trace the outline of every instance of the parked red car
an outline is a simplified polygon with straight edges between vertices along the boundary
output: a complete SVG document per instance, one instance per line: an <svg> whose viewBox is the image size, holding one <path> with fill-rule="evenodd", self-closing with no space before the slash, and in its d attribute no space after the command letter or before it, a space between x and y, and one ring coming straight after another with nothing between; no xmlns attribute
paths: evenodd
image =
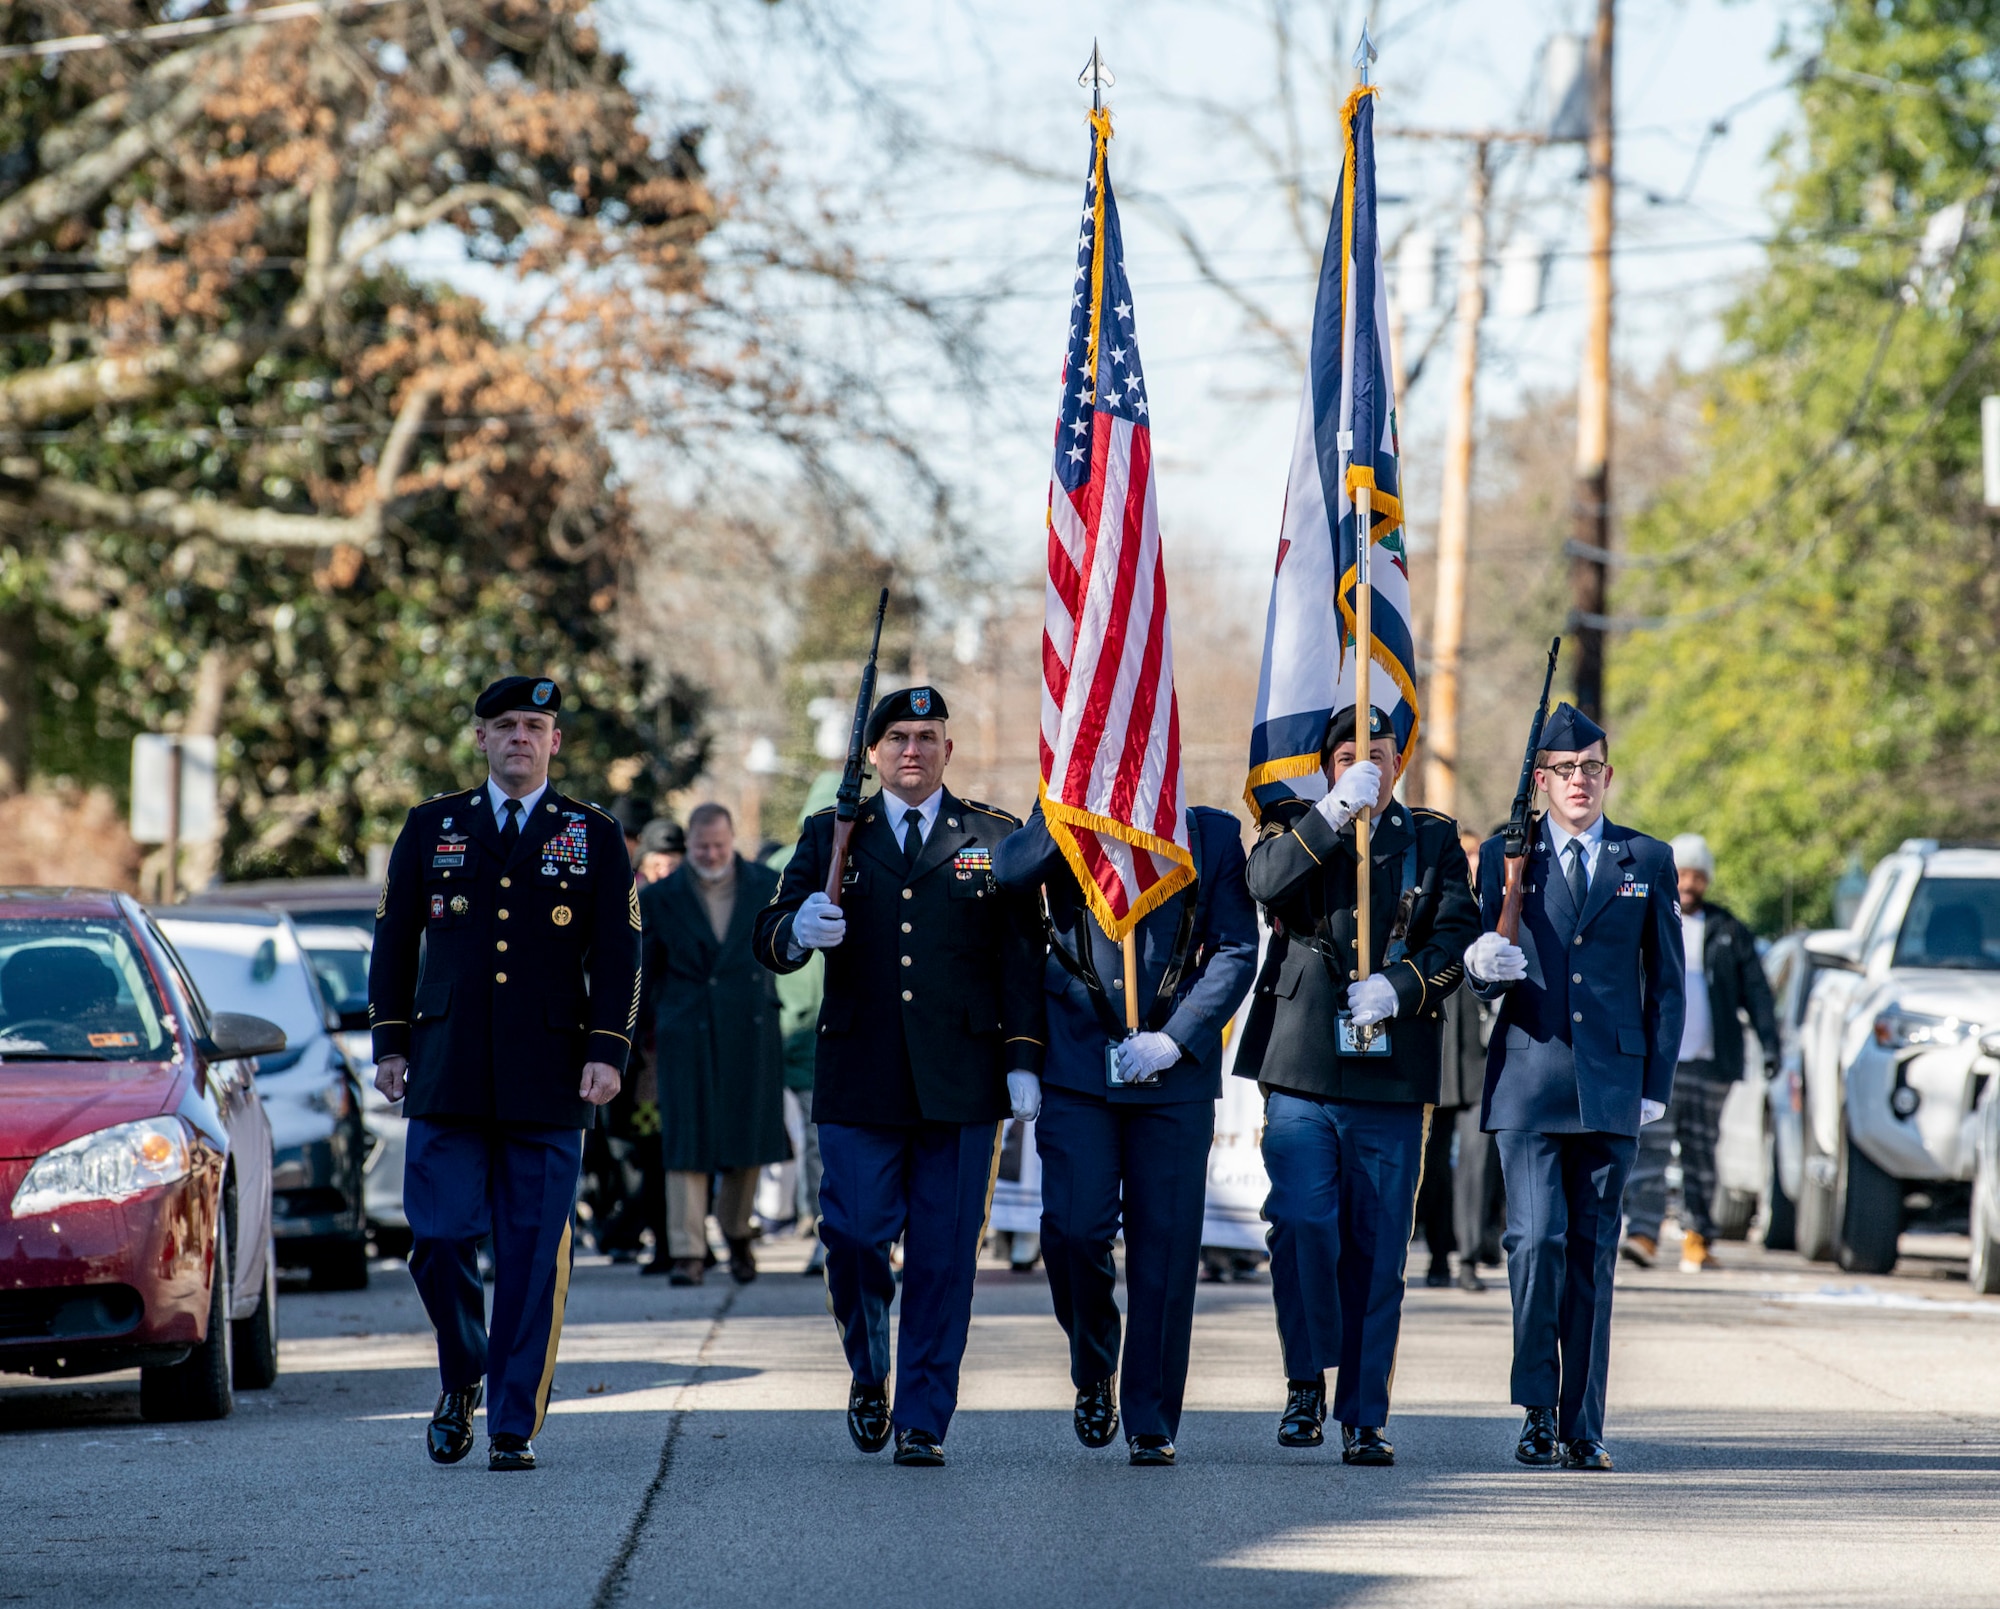
<svg viewBox="0 0 2000 1609"><path fill-rule="evenodd" d="M172 948L135 901L110 891L0 888L0 1370L47 1376L87 1375L139 1366L141 1411L149 1419L217 1418L231 1412L234 1388L268 1387L277 1373L277 1299L271 1241L271 1134L254 1084L255 1057L284 1049L283 1032L260 1018L208 1011Z"/></svg>

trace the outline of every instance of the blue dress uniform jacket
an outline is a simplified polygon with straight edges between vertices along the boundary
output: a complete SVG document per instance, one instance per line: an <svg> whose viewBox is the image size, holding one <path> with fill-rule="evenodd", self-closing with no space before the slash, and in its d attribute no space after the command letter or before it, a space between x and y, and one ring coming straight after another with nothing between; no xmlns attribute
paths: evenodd
<svg viewBox="0 0 2000 1609"><path fill-rule="evenodd" d="M1044 1040L1043 951L1038 914L1029 898L1001 890L992 872L995 853L1018 819L947 792L915 865L909 865L880 793L863 800L852 835L841 905L848 926L843 943L828 951L815 1066L813 1121L862 1126L997 1123L1007 1115L1006 1072L1040 1070ZM824 890L830 867L834 816L831 808L808 819L773 901L756 917L754 952L774 973L792 973L806 962L791 955L792 918L810 894Z"/></svg>
<svg viewBox="0 0 2000 1609"><path fill-rule="evenodd" d="M1106 1087L1105 1048L1110 1042L1087 986L1051 954L1044 969L1049 1041L1042 1072L1044 1083L1125 1103L1155 1104L1220 1098L1223 1031L1250 986L1257 966L1257 915L1244 883L1244 856L1237 819L1228 812L1198 806L1190 811L1199 881L1142 919L1135 932L1142 1028L1164 1033L1183 1049L1183 1059L1164 1071L1157 1086ZM995 874L1001 888L1033 900L1045 887L1050 923L1070 956L1079 957L1079 935L1120 1024L1124 1022L1122 945L1113 942L1089 913L1073 872L1047 827L1038 804L1023 827L1008 837L994 855ZM1192 920L1180 976L1164 1003L1158 997L1191 902Z"/></svg>
<svg viewBox="0 0 2000 1609"><path fill-rule="evenodd" d="M410 1061L405 1111L410 1118L485 1120L580 1130L592 1127L596 1110L578 1094L584 1062L597 1061L624 1070L635 1031L641 984L638 905L622 830L608 814L548 787L505 856L485 783L474 789L437 796L412 810L392 852L378 911L369 987L374 1056L405 1055Z"/></svg>
<svg viewBox="0 0 2000 1609"><path fill-rule="evenodd" d="M1479 931L1468 870L1453 819L1393 801L1371 826L1371 971L1386 977L1397 995L1397 1012L1389 1024L1390 1056L1363 1058L1339 1055L1335 1024L1356 975L1356 859L1353 827L1336 832L1317 809L1299 800L1275 806L1248 858L1248 892L1267 909L1273 931L1234 1068L1236 1075L1256 1078L1266 1090L1280 1089L1318 1099L1435 1104L1439 1096L1443 1004L1463 978L1463 952ZM1383 965L1402 895L1401 869L1414 842L1413 899L1401 961Z"/></svg>
<svg viewBox="0 0 2000 1609"><path fill-rule="evenodd" d="M1520 943L1527 956L1528 977L1515 983L1474 984L1480 998L1503 1001L1490 1039L1483 1102L1483 1128L1548 1133L1600 1132L1635 1138L1640 1128L1640 1098L1669 1102L1683 1027L1684 964L1676 869L1668 845L1606 821L1583 911L1572 912L1568 885L1555 865L1545 819L1531 839ZM1504 843L1498 835L1482 844L1478 887L1483 928L1496 927L1504 897Z"/></svg>

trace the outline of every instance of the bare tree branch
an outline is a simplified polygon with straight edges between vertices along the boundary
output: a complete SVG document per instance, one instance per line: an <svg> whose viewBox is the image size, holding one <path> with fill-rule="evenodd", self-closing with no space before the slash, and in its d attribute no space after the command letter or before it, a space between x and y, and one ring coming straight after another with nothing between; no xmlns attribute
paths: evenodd
<svg viewBox="0 0 2000 1609"><path fill-rule="evenodd" d="M265 342L220 335L189 348L163 347L118 357L80 359L14 374L0 381L0 428L26 429L52 419L86 413L103 404L128 404L149 401L177 388L221 380L246 370L265 348Z"/></svg>

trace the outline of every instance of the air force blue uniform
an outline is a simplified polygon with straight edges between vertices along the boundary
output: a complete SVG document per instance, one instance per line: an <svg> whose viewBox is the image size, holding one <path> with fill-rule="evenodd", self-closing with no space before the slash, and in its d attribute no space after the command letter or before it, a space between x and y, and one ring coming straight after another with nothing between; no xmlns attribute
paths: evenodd
<svg viewBox="0 0 2000 1609"><path fill-rule="evenodd" d="M1506 1249L1514 1315L1513 1402L1524 1407L1555 1407L1562 1441L1602 1440L1613 1285L1623 1188L1636 1152L1641 1100L1670 1101L1683 1020L1683 951L1675 863L1666 844L1604 820L1580 909L1557 858L1546 818L1530 841L1520 937L1529 972L1523 981L1474 984L1479 997L1502 1002L1489 1045L1482 1127L1495 1134L1507 1189ZM1481 847L1478 884L1483 928L1497 927L1505 890L1504 840L1496 835Z"/></svg>
<svg viewBox="0 0 2000 1609"><path fill-rule="evenodd" d="M1135 929L1141 1026L1171 1038L1182 1053L1153 1086L1108 1086L1106 1052L1126 1034L1122 950L1090 915L1074 875L1037 807L1025 826L1004 840L994 857L1000 887L1031 897L1045 889L1053 945L1045 970L1048 1035L1036 1145L1043 1165L1041 1242L1057 1316L1071 1342L1072 1381L1080 1390L1119 1375L1126 1434L1177 1437L1189 1356L1214 1103L1219 1096L1223 1031L1253 982L1258 944L1257 916L1247 890L1240 829L1233 814L1203 807L1188 811L1198 880L1144 918ZM1122 1370L1113 1244L1122 1223L1126 1244L1127 1307Z"/></svg>
<svg viewBox="0 0 2000 1609"><path fill-rule="evenodd" d="M405 1202L413 1235L411 1272L438 1336L441 1377L447 1393L486 1383L488 1432L526 1438L538 1433L547 1407L571 1266L571 1219L584 1133L595 1115L578 1090L586 1061L625 1068L639 1006L639 916L622 829L608 814L547 787L509 845L484 785L430 799L412 810L393 850L378 911L368 990L375 1057L407 1056ZM496 1265L490 1323L475 1249L490 1233Z"/></svg>

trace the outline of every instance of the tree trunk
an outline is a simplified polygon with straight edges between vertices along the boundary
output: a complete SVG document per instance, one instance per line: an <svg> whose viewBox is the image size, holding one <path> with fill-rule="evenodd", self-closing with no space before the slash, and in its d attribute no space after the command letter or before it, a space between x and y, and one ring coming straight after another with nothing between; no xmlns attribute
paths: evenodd
<svg viewBox="0 0 2000 1609"><path fill-rule="evenodd" d="M34 661L35 638L32 608L22 605L0 611L0 797L11 797L26 790L32 741L35 678Z"/></svg>

